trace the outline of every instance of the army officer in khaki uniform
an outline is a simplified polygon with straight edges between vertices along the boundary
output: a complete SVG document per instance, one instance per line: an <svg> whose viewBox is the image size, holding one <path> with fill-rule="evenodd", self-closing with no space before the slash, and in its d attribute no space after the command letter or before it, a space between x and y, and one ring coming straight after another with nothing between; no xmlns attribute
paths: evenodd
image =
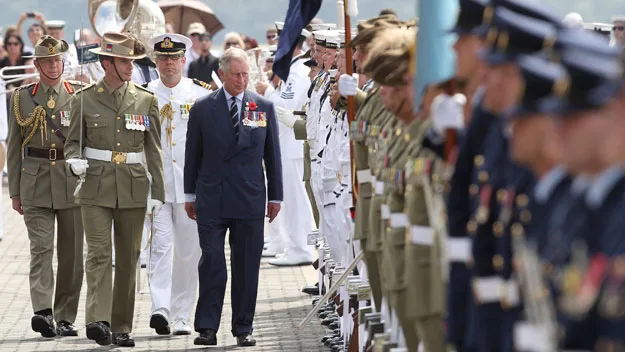
<svg viewBox="0 0 625 352"><path fill-rule="evenodd" d="M61 79L64 65L63 55L69 48L68 43L44 35L35 46L35 65L40 75L40 81L17 89L11 97L10 106L8 149L7 155L10 193L13 209L23 215L31 245L30 280L30 295L35 314L31 320L32 329L45 337L64 336L76 336L77 332L73 325L76 318L83 274L82 256L83 246L83 232L80 209L74 201L73 193L77 178L65 170L63 145L70 123L70 100L79 85ZM54 245L55 217L58 228L57 243L58 268L56 286L52 264Z"/></svg>
<svg viewBox="0 0 625 352"><path fill-rule="evenodd" d="M145 57L145 46L125 34L107 33L103 37L101 48L91 49L98 54L106 75L103 79L77 93L72 103L71 113L75 116L80 114L82 100L83 112L81 118L72 119L64 153L73 173L85 178L77 198L81 206L86 239L88 248L85 266L87 285L86 311L87 337L101 345L110 344L113 331L112 342L119 346L134 346L134 341L130 336L133 321L135 297L135 272L140 250L143 222L147 210L157 214L165 198L160 141L160 125L157 100L152 93L131 82L133 60ZM111 223L114 227L115 263L115 282L112 288ZM84 147L84 159L80 159L80 147Z"/></svg>

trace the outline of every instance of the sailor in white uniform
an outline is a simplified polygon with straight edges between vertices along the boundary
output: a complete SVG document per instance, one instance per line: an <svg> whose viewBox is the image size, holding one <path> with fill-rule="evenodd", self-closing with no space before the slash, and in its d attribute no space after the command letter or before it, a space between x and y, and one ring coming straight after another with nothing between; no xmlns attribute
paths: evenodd
<svg viewBox="0 0 625 352"><path fill-rule="evenodd" d="M185 156L185 144L189 111L195 100L210 93L207 83L182 77L186 50L191 47L191 40L184 36L168 33L151 38L148 45L154 50L155 59L160 78L149 83L147 88L154 93L158 100L162 130L161 139L166 194L165 203L160 212L154 218L150 249L148 270L150 291L152 300L152 314L150 320L150 327L154 328L158 334L164 335L173 330L173 335L187 335L192 332L188 322L194 308L198 282L198 264L201 254L196 223L187 217L184 207L183 175Z"/></svg>
<svg viewBox="0 0 625 352"><path fill-rule="evenodd" d="M314 228L314 221L310 204L303 181L303 141L295 139L294 129L279 123L279 134L283 171L284 199L282 203L282 211L268 227L271 239L267 249L278 248L285 250L268 262L273 265L282 266L303 265L312 263L313 259L312 247L307 244L307 236ZM258 82L256 86L257 92L273 102L275 106L289 110L302 110L308 99L307 93L310 86L309 72L310 68L304 65L302 46L311 33L304 29L299 38L291 63L289 75L286 81L281 81L277 89L264 82ZM280 35L283 23L277 22L276 26Z"/></svg>

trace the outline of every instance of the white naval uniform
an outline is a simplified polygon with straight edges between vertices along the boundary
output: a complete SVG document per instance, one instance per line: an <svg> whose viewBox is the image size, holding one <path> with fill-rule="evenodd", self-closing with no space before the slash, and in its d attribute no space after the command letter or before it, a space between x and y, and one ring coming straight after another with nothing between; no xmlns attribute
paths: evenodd
<svg viewBox="0 0 625 352"><path fill-rule="evenodd" d="M160 111L166 103L171 103L174 113L170 124L167 117L161 115L161 140L165 185L165 202L159 213L154 218L154 230L150 247L149 283L152 301L152 313L160 313L171 321L183 320L187 322L193 311L198 282L198 274L197 267L201 253L198 237L197 224L187 216L184 207L185 203L183 177L185 154L185 145L190 106L200 97L207 95L210 91L194 83L191 79L183 77L180 83L172 89L166 87L161 80L155 80L149 83L147 88L156 94ZM167 128L171 126L171 141L168 137Z"/></svg>
<svg viewBox="0 0 625 352"><path fill-rule="evenodd" d="M307 235L313 230L314 224L312 209L308 200L306 191L303 181L303 157L302 153L303 141L296 140L293 129L279 123L279 136L283 174L284 198L280 212L274 221L267 226L271 239L268 245L271 251L280 252L284 251L286 258L302 261L312 261L313 257L312 249L307 243ZM277 90L270 87L266 90L264 96L273 102L276 107L280 107L290 110L301 110L308 99L307 95L310 84L309 73L311 69L304 65L304 61L297 55L292 61L288 78L286 82L283 81Z"/></svg>

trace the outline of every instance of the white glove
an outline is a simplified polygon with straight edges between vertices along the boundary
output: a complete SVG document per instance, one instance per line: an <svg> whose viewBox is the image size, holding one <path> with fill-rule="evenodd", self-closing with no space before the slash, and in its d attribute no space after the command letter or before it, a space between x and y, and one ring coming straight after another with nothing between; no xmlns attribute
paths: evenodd
<svg viewBox="0 0 625 352"><path fill-rule="evenodd" d="M350 76L346 74L342 74L339 78L338 82L338 86L340 94L345 97L350 96L355 96L358 88L358 74L353 74Z"/></svg>
<svg viewBox="0 0 625 352"><path fill-rule="evenodd" d="M439 134L442 135L446 129L462 129L464 124L463 119L463 109L466 102L466 97L461 94L457 94L452 97L446 94L439 94L433 101L431 107L431 113L434 130Z"/></svg>
<svg viewBox="0 0 625 352"><path fill-rule="evenodd" d="M285 125L290 128L294 128L293 127L297 119L293 113L292 111L285 109L281 107L277 106L275 109L277 118L278 120L279 121Z"/></svg>
<svg viewBox="0 0 625 352"><path fill-rule="evenodd" d="M148 200L147 209L147 214L149 215L153 214L154 216L158 215L159 212L164 203L159 200L154 199L150 199Z"/></svg>
<svg viewBox="0 0 625 352"><path fill-rule="evenodd" d="M66 163L70 165L72 172L77 176L82 176L86 174L86 171L89 166L87 160L83 159L72 158L67 160L66 159Z"/></svg>

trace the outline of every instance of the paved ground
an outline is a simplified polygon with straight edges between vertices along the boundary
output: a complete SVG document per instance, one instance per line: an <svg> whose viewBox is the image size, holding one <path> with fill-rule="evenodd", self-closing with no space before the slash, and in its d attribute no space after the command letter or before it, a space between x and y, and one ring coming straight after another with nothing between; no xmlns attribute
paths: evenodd
<svg viewBox="0 0 625 352"><path fill-rule="evenodd" d="M3 200L0 204L4 222L4 234L0 246L0 352L27 351L117 351L121 350L144 351L186 351L191 350L228 351L237 349L236 341L229 332L230 321L229 288L226 293L222 326L218 336L218 348L200 349L193 345L193 336L165 337L157 336L149 327L150 299L144 269L142 273L141 286L142 294L138 294L136 303L134 337L138 346L130 350L111 347L99 347L84 337L84 328L80 330L81 337L44 339L30 330L30 320L32 313L29 296L28 270L29 266L29 243L22 218L11 209L5 180L3 191ZM310 296L300 293L300 287L316 282L316 274L311 267L281 268L271 267L264 259L261 268L259 293L255 323L255 336L258 341L257 347L239 350L256 351L325 351L318 339L324 334L320 325L315 321L300 331L296 328L311 307ZM84 297L87 285L83 284L82 296L77 326L84 327Z"/></svg>

